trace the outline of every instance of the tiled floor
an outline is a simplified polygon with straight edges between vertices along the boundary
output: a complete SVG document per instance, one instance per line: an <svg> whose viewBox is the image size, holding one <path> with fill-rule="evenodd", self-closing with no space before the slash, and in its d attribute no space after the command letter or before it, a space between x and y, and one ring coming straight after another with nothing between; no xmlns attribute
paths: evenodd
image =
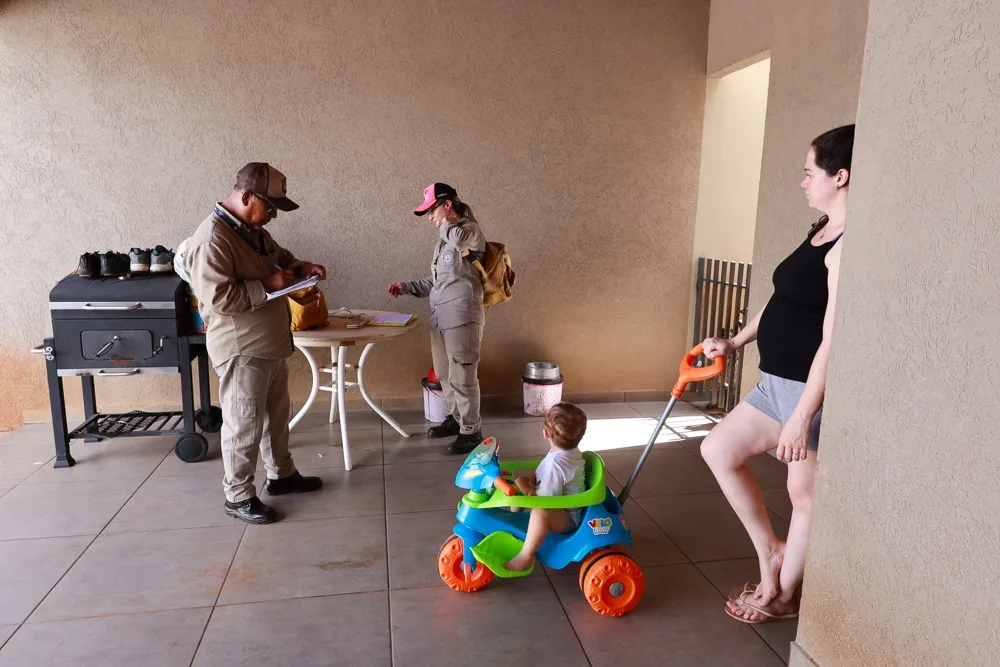
<svg viewBox="0 0 1000 667"><path fill-rule="evenodd" d="M171 438L143 438L95 444L74 443L75 468L54 470L50 426L30 425L0 437L0 667L116 665L199 666L238 665L560 665L751 666L783 664L796 628L794 620L752 627L732 621L723 613L724 591L757 577L751 544L699 455L697 444L715 423L689 404L678 404L625 507L648 588L639 609L619 620L593 614L578 588L575 566L559 572L539 567L528 579L495 581L476 595L456 593L440 582L435 565L437 551L450 533L461 491L452 484L460 460L443 454L443 442L427 440L422 413L395 413L417 435L406 440L370 413L349 414L354 470L344 471L338 426L329 426L322 414L309 415L291 435L299 470L325 479L321 493L270 499L285 519L271 526L245 526L222 513L221 468L216 438L207 461L187 465L174 457ZM660 403L584 405L591 420L583 447L602 453L615 491L625 482L664 404ZM545 451L540 422L508 409L488 413L484 431L500 440L502 459L541 457ZM753 461L778 533L785 532L791 508L784 487L784 466L769 456Z"/></svg>

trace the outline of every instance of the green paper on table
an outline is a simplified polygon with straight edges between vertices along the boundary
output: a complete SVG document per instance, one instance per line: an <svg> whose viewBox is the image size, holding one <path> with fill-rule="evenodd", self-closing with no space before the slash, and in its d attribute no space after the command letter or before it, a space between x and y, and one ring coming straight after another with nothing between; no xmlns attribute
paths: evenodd
<svg viewBox="0 0 1000 667"><path fill-rule="evenodd" d="M534 563L525 570L521 571L508 570L504 565L517 555L523 546L523 541L506 532L494 532L483 539L478 545L471 547L472 552L478 561L484 564L496 575L503 578L514 578L528 576L533 572Z"/></svg>

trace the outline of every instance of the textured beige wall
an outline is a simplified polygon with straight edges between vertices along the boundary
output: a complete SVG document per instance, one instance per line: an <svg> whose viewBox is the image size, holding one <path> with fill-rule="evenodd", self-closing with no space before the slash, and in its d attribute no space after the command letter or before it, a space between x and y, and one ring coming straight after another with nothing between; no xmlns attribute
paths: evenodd
<svg viewBox="0 0 1000 667"><path fill-rule="evenodd" d="M709 78L707 87L698 202L694 240L694 255L745 261L752 260L768 87L770 61L766 59L720 78Z"/></svg>
<svg viewBox="0 0 1000 667"><path fill-rule="evenodd" d="M50 332L46 292L86 251L180 242L231 186L235 170L250 158L270 161L284 171L301 210L278 219L271 230L280 241L300 255L327 264L331 279L324 285L329 304L426 310L416 301L391 302L384 289L390 280L426 276L434 240L432 227L408 213L429 180L450 181L474 207L488 237L509 243L519 278L514 300L489 314L481 373L486 394L518 393L522 363L543 357L563 365L569 393L669 388L685 339L707 53L708 5L703 0L629 1L616 4L452 1L229 3L218 0L177 3L102 1L83 4L20 2L0 3L0 208L5 236L0 259L7 298L0 305L0 426L18 422L23 411L46 407L43 363L25 352ZM430 361L426 329L374 352L370 379L376 398L416 395ZM178 402L177 376L157 382L140 379L98 383L104 405L153 405ZM305 363L296 356L293 399L306 393ZM79 405L75 386L67 398Z"/></svg>
<svg viewBox="0 0 1000 667"><path fill-rule="evenodd" d="M800 186L803 165L810 141L821 132L855 120L867 16L867 2L831 3L818 0L774 0L775 24L771 54L771 68L754 245L750 318L763 307L772 294L771 276L776 265L799 244L819 214L808 207ZM744 387L756 381L759 358L756 346L749 346L746 353Z"/></svg>
<svg viewBox="0 0 1000 667"><path fill-rule="evenodd" d="M783 0L711 0L707 70L711 76L719 76L756 60L766 57L766 53L771 47L776 8Z"/></svg>
<svg viewBox="0 0 1000 667"><path fill-rule="evenodd" d="M872 0L859 104L857 150L837 316L816 506L798 642L820 667L888 665L992 666L1000 664L1000 625L996 616L1000 577L1000 449L997 434L1000 394L1000 354L995 343L1000 324L1000 189L1000 123L998 90L1000 14L987 2L902 3Z"/></svg>
<svg viewBox="0 0 1000 667"><path fill-rule="evenodd" d="M689 324L689 341L693 334L695 301L694 288L697 276L697 262L699 257L748 262L752 260L770 64L766 59L722 77L707 79L704 128L693 252L691 300Z"/></svg>

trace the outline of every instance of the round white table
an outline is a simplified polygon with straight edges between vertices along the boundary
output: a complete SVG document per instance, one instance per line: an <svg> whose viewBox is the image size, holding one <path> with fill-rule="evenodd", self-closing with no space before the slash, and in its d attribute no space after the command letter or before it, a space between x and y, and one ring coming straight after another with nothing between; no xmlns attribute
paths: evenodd
<svg viewBox="0 0 1000 667"><path fill-rule="evenodd" d="M331 421L338 408L345 467L349 472L352 468L347 428L345 404L345 395L347 384L345 377L348 367L346 360L348 347L364 345L357 367L357 385L366 403L387 423L404 437L411 436L370 398L364 383L364 366L370 352L376 344L408 333L417 328L417 318L404 326L377 326L367 325L359 329L347 329L347 318L337 317L331 311L330 321L325 327L304 331L293 332L293 343L307 360L312 374L312 386L306 402L290 421L288 429L292 430L312 406L321 388L320 369L311 351L315 348L329 348L337 363L333 373L336 378L336 403L331 408ZM371 316L387 312L372 310L353 310L353 314L365 314Z"/></svg>

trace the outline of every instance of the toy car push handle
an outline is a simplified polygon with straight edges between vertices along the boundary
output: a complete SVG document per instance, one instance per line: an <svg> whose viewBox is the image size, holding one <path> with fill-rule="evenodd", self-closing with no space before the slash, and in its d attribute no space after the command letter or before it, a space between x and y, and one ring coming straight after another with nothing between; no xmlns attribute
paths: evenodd
<svg viewBox="0 0 1000 667"><path fill-rule="evenodd" d="M703 352L702 346L699 344L686 354L680 365L679 378L670 394L675 398L680 399L688 383L707 380L722 374L725 369L725 357L721 355L712 360L712 364L704 367L695 367L694 363Z"/></svg>
<svg viewBox="0 0 1000 667"><path fill-rule="evenodd" d="M516 493L516 488L508 482L501 476L499 476L493 481L493 486L508 496L514 496Z"/></svg>
<svg viewBox="0 0 1000 667"><path fill-rule="evenodd" d="M618 496L619 503L623 506L629 496L632 487L652 449L655 442L676 402L682 395L688 383L707 380L719 375L725 370L725 363L723 355L715 358L710 366L698 368L693 365L696 360L703 352L702 346L698 345L688 352L680 365L679 378L671 393L671 397L637 464L628 481Z"/></svg>

